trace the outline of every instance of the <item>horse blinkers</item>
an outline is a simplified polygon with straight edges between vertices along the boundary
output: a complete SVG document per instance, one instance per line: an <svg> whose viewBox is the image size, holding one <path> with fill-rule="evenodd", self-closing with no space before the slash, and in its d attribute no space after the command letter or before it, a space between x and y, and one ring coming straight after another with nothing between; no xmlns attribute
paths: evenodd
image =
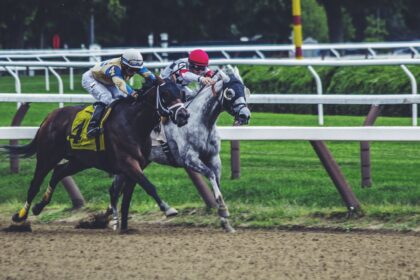
<svg viewBox="0 0 420 280"><path fill-rule="evenodd" d="M235 117L235 125L240 125L248 123L250 118L250 112L247 106L246 102L250 95L250 91L246 86L240 85L244 87L243 92L237 87L239 86L233 87L228 87L222 91L222 99L227 102L223 102L223 107L224 105L226 111L228 111L231 115Z"/></svg>

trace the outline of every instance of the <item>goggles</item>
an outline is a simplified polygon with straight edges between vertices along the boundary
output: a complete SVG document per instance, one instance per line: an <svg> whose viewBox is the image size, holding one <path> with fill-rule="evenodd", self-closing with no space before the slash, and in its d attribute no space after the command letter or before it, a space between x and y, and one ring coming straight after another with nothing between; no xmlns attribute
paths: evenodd
<svg viewBox="0 0 420 280"><path fill-rule="evenodd" d="M127 65L126 70L129 75L133 75L140 69L129 67Z"/></svg>
<svg viewBox="0 0 420 280"><path fill-rule="evenodd" d="M191 69L189 70L204 71L206 68L206 66L198 65L190 63L189 68Z"/></svg>

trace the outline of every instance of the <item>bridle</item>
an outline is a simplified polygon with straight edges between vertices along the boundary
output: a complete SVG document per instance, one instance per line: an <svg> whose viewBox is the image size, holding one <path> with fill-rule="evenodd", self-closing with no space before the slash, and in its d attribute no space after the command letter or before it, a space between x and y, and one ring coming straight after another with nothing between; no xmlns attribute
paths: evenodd
<svg viewBox="0 0 420 280"><path fill-rule="evenodd" d="M160 93L160 87L166 84L164 83L162 84L157 86L156 100L156 104L155 108L159 115L159 116L170 117L172 121L176 123L176 121L175 121L180 109L185 108L183 103L181 102L175 104L169 107L165 107L163 103L162 97Z"/></svg>
<svg viewBox="0 0 420 280"><path fill-rule="evenodd" d="M229 100L228 101L232 100L235 96L235 90L229 87L224 88L226 89L220 90L221 94L219 94L215 91L214 86L213 84L212 86L212 90L213 96L218 96L217 101L218 105L222 108L224 108L224 104L225 100ZM240 112L242 108L247 107L246 101L235 104L234 102L230 107L230 108L226 110L233 115L235 115L235 110L238 106L237 112ZM189 99L187 105L186 103L185 108L188 108L191 103L206 86L203 86ZM239 81L235 81L231 83L238 83L242 86L244 85ZM216 72L211 76L214 77L217 73L219 71L214 71ZM229 97L228 93L232 94L233 95ZM216 82L220 81L220 79L219 78ZM241 97L238 97L234 99L236 100L237 99ZM244 97L244 101L245 101L245 95Z"/></svg>

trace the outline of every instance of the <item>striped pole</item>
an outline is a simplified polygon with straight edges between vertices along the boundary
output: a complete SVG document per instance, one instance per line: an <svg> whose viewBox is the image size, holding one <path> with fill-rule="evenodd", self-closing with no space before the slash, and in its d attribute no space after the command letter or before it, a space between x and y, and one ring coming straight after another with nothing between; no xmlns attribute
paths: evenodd
<svg viewBox="0 0 420 280"><path fill-rule="evenodd" d="M293 24L294 37L295 51L295 55L296 59L301 59L303 58L302 49L302 34L301 13L301 9L300 0L293 0L292 3Z"/></svg>

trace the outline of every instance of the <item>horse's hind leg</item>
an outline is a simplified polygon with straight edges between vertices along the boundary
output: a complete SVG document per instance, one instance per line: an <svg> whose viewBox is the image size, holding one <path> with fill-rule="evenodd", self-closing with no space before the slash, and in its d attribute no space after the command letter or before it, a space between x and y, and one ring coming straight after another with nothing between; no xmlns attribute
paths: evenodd
<svg viewBox="0 0 420 280"><path fill-rule="evenodd" d="M46 166L46 165L41 163L41 161L37 160L37 162L34 175L30 185L30 187L27 194L27 199L23 207L16 213L12 216L12 221L17 222L17 223L25 221L28 217L29 209L34 198L39 191L41 185L45 177L50 171L53 167L54 165L50 166Z"/></svg>
<svg viewBox="0 0 420 280"><path fill-rule="evenodd" d="M55 167L48 186L47 190L44 194L41 201L35 205L32 209L33 215L39 215L42 211L46 205L50 203L52 196L57 185L63 178L74 174L78 172L87 168L86 166L76 161L71 160L66 163L58 165Z"/></svg>

